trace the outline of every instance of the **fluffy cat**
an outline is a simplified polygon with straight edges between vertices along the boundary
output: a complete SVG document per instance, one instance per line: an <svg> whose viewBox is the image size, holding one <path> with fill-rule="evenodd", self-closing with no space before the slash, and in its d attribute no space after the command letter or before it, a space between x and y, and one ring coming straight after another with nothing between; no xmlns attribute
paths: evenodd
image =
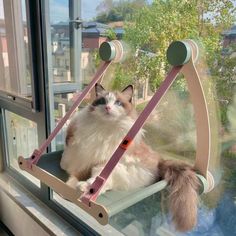
<svg viewBox="0 0 236 236"><path fill-rule="evenodd" d="M133 124L137 116L133 104L132 106L133 87L130 85L121 92L107 92L101 85L96 84L95 88L96 92L96 98L91 105L89 105L74 115L67 129L66 143L63 155L61 161L61 167L70 175L67 184L76 189L86 191L114 152ZM156 182L162 179L166 179L170 187L169 206L176 229L180 231L186 231L191 229L196 225L198 198L198 192L199 182L192 167L184 163L164 160L147 145L143 142L144 130L141 129L118 164L115 168L102 189L101 193L111 190L127 190L147 186Z"/></svg>

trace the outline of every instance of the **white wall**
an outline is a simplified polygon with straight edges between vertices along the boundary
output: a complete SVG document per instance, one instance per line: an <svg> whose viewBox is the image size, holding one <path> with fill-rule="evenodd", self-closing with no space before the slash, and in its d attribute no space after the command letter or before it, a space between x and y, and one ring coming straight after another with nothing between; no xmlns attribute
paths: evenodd
<svg viewBox="0 0 236 236"><path fill-rule="evenodd" d="M30 235L45 236L50 235L36 222L11 199L7 194L0 190L0 218L3 223L8 227L15 236L23 236Z"/></svg>

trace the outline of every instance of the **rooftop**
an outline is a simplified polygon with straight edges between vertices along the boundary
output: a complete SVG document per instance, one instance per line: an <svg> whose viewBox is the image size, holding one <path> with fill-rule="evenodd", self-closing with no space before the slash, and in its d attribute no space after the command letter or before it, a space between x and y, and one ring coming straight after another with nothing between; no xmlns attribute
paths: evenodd
<svg viewBox="0 0 236 236"><path fill-rule="evenodd" d="M119 24L119 27L114 27L114 28L109 25L98 22L83 22L82 24L83 28L82 29L82 33L84 37L96 37L107 36L107 30L112 29L113 29L116 34L118 39L120 39L122 36L124 32L124 29L123 29L121 24ZM53 24L52 27L52 31L53 33L53 29L58 30L65 29L69 27L69 22L60 22L56 24ZM67 36L66 34L65 37Z"/></svg>

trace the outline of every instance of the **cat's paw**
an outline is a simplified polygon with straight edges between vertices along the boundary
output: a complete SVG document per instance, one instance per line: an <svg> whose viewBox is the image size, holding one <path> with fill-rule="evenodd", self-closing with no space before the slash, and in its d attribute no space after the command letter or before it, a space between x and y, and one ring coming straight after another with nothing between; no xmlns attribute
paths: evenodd
<svg viewBox="0 0 236 236"><path fill-rule="evenodd" d="M78 183L77 181L76 188L79 193L80 191L85 192L89 191L91 184L89 181L79 181ZM103 186L99 193L99 195L103 194L110 189L106 188L106 184L105 186Z"/></svg>
<svg viewBox="0 0 236 236"><path fill-rule="evenodd" d="M76 177L72 176L67 180L66 184L73 188L74 189L76 189L76 186L78 182L78 179Z"/></svg>
<svg viewBox="0 0 236 236"><path fill-rule="evenodd" d="M89 189L90 185L91 184L86 181L79 181L78 183L77 181L76 188L78 191L87 192Z"/></svg>

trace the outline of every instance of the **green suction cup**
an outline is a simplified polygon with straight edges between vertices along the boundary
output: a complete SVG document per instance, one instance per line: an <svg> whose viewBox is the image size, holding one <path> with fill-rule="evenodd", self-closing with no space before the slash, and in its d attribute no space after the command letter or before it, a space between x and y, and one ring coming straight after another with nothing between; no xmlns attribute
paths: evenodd
<svg viewBox="0 0 236 236"><path fill-rule="evenodd" d="M178 66L186 64L190 59L192 54L191 46L186 42L182 41L175 41L173 42L172 42L167 50L167 59L170 64L174 66Z"/></svg>
<svg viewBox="0 0 236 236"><path fill-rule="evenodd" d="M103 42L100 46L99 50L99 54L100 56L103 61L110 61L115 58L116 54L116 49L113 43L111 42Z"/></svg>

